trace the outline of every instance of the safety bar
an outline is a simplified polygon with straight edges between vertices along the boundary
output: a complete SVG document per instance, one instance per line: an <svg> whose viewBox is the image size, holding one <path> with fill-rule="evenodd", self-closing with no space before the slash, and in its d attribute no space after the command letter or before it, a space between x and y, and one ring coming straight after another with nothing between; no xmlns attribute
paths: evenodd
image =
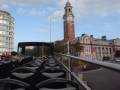
<svg viewBox="0 0 120 90"><path fill-rule="evenodd" d="M78 84L79 82L79 86L80 85L86 90L91 90L91 88L87 86L84 82L77 77L74 72L71 72L70 69L69 69L62 63L58 60L57 60L59 64L61 64L65 69L77 82Z"/></svg>
<svg viewBox="0 0 120 90"><path fill-rule="evenodd" d="M81 86L80 88L80 90L83 90L84 89L85 90L91 90L91 88L85 84L82 80L80 80L74 72L70 72L72 71L61 62L59 62L61 61L57 59L59 58L56 58L57 62L64 67L64 69L70 74L68 75L72 75L70 76L74 78L73 79ZM84 88L82 89L81 88Z"/></svg>
<svg viewBox="0 0 120 90"><path fill-rule="evenodd" d="M68 57L72 59L78 60L89 63L102 67L112 70L118 72L120 72L120 65L118 64L106 62L95 60L89 60L78 57L66 54L64 54L58 53L60 54L56 53L54 54L57 55Z"/></svg>

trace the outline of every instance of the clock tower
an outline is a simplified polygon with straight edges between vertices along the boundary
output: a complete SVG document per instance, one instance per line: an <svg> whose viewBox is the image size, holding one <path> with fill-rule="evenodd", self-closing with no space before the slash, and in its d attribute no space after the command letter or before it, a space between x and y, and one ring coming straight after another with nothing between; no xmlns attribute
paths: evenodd
<svg viewBox="0 0 120 90"><path fill-rule="evenodd" d="M74 38L75 40L75 36L74 25L74 15L73 15L71 3L68 1L70 0L68 0L64 9L65 9L65 13L63 17L64 23L64 40L66 41L70 41L71 42Z"/></svg>

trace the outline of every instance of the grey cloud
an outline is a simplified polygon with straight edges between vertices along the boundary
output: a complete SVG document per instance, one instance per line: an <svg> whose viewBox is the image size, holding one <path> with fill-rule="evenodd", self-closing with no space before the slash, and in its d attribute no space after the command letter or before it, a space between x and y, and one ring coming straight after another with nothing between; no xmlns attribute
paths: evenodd
<svg viewBox="0 0 120 90"><path fill-rule="evenodd" d="M2 4L1 6L0 4L0 9L3 10L8 10L10 7L6 4Z"/></svg>
<svg viewBox="0 0 120 90"><path fill-rule="evenodd" d="M6 0L0 0L0 9L5 10L6 10L10 7L6 4Z"/></svg>
<svg viewBox="0 0 120 90"><path fill-rule="evenodd" d="M37 28L32 30L39 33L40 32L46 32L44 33L49 32L49 29L42 27Z"/></svg>
<svg viewBox="0 0 120 90"><path fill-rule="evenodd" d="M26 12L27 11L23 8L19 8L18 7L17 12L19 15L24 15Z"/></svg>
<svg viewBox="0 0 120 90"><path fill-rule="evenodd" d="M75 16L93 15L97 15L106 16L112 13L120 13L120 0L70 0L73 6L73 11L75 12ZM59 16L63 14L64 12L64 8L62 7L64 7L67 0L8 0L10 1L6 0L0 0L0 5L6 4L6 5L8 4L15 5L22 8L26 8L23 6L31 6L32 8L36 6L40 6L43 5L41 6L51 7L53 14L54 15ZM32 15L33 14L36 14L35 10L34 13L32 11ZM52 12L48 9L47 11L50 12L48 11Z"/></svg>
<svg viewBox="0 0 120 90"><path fill-rule="evenodd" d="M41 16L46 15L47 12L43 10L36 10L34 7L31 11L30 9L30 15L35 16Z"/></svg>
<svg viewBox="0 0 120 90"><path fill-rule="evenodd" d="M51 1L53 0L10 0L9 4L10 3L14 5L21 6L36 6L37 4L37 6L41 5L45 5L46 4L47 5L53 3Z"/></svg>
<svg viewBox="0 0 120 90"><path fill-rule="evenodd" d="M5 1L6 0L0 0L0 4L3 4Z"/></svg>
<svg viewBox="0 0 120 90"><path fill-rule="evenodd" d="M118 11L120 8L120 0L79 0L75 2L74 5L75 7L74 8L75 12L79 15L106 15L112 13L118 12Z"/></svg>
<svg viewBox="0 0 120 90"><path fill-rule="evenodd" d="M30 9L26 8L28 9L24 8L17 8L17 14L20 15L25 15L38 16L43 16L47 14L47 11L39 9L34 8Z"/></svg>

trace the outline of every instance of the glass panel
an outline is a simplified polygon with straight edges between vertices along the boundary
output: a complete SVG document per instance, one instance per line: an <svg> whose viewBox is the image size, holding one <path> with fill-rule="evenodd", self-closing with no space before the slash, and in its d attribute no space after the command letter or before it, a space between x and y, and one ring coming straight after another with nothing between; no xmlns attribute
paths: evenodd
<svg viewBox="0 0 120 90"><path fill-rule="evenodd" d="M25 46L25 51L24 48L19 48L19 52L21 53L22 52L27 56L33 56L37 57L46 56L44 57L51 55L50 50L51 52L50 47L46 46Z"/></svg>
<svg viewBox="0 0 120 90"><path fill-rule="evenodd" d="M3 23L3 20L0 20L0 23Z"/></svg>
<svg viewBox="0 0 120 90"><path fill-rule="evenodd" d="M3 17L4 16L0 15L0 19L3 19Z"/></svg>

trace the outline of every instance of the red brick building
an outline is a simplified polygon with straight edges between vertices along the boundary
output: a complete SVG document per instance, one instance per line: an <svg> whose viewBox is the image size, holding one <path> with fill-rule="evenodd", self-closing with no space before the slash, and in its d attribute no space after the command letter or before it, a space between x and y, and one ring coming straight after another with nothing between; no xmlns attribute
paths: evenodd
<svg viewBox="0 0 120 90"><path fill-rule="evenodd" d="M80 43L80 47L82 47L82 52L80 49L79 52L80 50L79 54L80 52L79 56L87 59L92 59L103 60L105 56L106 57L109 57L111 59L115 59L116 57L116 52L117 52L119 51L120 53L120 38L112 39L109 40L105 37L107 36L103 36L100 38L96 38L92 36L94 35L90 35L90 36L86 34L82 34L82 35L76 38L77 39L73 41L75 42L73 43L78 42Z"/></svg>
<svg viewBox="0 0 120 90"><path fill-rule="evenodd" d="M64 7L65 11L65 13L63 17L64 21L64 40L67 41L69 40L70 41L74 40L75 38L74 23L74 16L72 11L72 7L69 1L66 3L65 9Z"/></svg>
<svg viewBox="0 0 120 90"><path fill-rule="evenodd" d="M119 51L120 51L120 40L119 38L115 39L109 40L106 39L106 36L102 36L102 38L101 39L95 38L94 39L93 35L82 34L82 35L76 38L75 37L74 22L74 16L72 11L72 7L69 1L67 1L67 2L64 9L65 9L65 13L63 17L64 21L64 40L65 42L69 41L69 42L74 44L75 42L79 42L80 46L80 48L78 49L80 49L78 53L79 53L79 55L77 54L78 56L88 59L92 59L103 60L104 57L108 57L112 59L116 58L115 57L116 52Z"/></svg>

